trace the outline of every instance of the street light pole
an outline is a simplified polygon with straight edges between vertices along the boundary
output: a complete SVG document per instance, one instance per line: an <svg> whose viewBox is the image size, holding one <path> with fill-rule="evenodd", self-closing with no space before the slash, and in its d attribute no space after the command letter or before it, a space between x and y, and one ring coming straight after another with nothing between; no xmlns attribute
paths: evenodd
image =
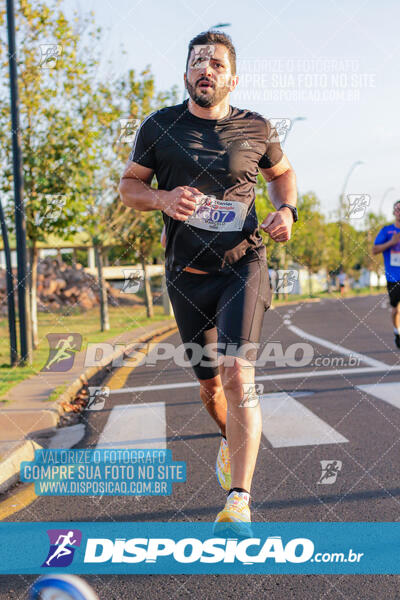
<svg viewBox="0 0 400 600"><path fill-rule="evenodd" d="M340 239L340 252L341 268L343 264L344 250L343 224L343 212L344 198L347 185L349 180L352 173L358 165L364 164L364 161L357 161L352 164L349 170L345 179L340 197L339 210L339 217Z"/></svg>
<svg viewBox="0 0 400 600"><path fill-rule="evenodd" d="M25 219L23 197L23 182L20 138L17 77L17 68L15 38L14 5L13 0L7 0L7 20L9 55L10 87L13 164L16 240L18 283L18 306L20 333L20 350L21 354L20 365L24 365L32 360L32 342L30 332L29 311L29 289L27 283L27 263L26 240Z"/></svg>
<svg viewBox="0 0 400 600"><path fill-rule="evenodd" d="M382 209L384 201L386 198L386 197L390 192L395 190L395 188L394 187L390 187L386 189L383 195L381 200L379 209L379 213L382 213Z"/></svg>
<svg viewBox="0 0 400 600"><path fill-rule="evenodd" d="M6 275L7 297L8 298L7 305L10 343L10 366L17 366L18 360L16 326L15 306L14 295L14 283L13 278L11 256L8 239L8 233L1 201L0 199L0 224L3 241L3 245L6 264Z"/></svg>

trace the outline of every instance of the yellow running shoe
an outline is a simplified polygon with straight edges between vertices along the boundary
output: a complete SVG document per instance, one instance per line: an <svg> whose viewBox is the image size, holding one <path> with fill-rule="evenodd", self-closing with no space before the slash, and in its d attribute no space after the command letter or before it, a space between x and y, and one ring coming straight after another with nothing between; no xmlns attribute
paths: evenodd
<svg viewBox="0 0 400 600"><path fill-rule="evenodd" d="M221 442L216 462L216 473L219 483L224 490L229 491L231 487L231 478L230 461L228 444L225 438L221 436Z"/></svg>
<svg viewBox="0 0 400 600"><path fill-rule="evenodd" d="M251 519L249 506L247 501L244 499L242 494L237 492L232 492L227 499L224 509L218 513L214 524L213 533L214 535L247 537L253 537L253 533L251 527Z"/></svg>

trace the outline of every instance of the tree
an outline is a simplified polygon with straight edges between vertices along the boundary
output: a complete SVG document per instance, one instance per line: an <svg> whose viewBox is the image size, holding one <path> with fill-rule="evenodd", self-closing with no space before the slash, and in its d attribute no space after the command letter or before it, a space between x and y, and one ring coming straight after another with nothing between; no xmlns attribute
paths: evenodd
<svg viewBox="0 0 400 600"><path fill-rule="evenodd" d="M18 39L18 64L24 187L25 191L26 227L30 257L30 285L33 346L38 346L36 285L37 281L38 241L44 241L49 233L65 239L78 230L79 218L84 206L87 172L89 168L87 158L96 136L87 126L90 109L85 110L84 106L91 94L88 74L94 63L89 52L82 42L82 34L92 23L92 18L75 19L73 24L69 23L58 6L59 2L44 3L21 0L16 9L16 28ZM4 82L0 87L0 158L4 167L0 176L0 188L8 202L8 213L11 221L12 154L8 131L9 127L8 75L4 39L0 41L0 80ZM98 38L98 32L92 28L86 31L87 39L93 44ZM4 8L1 8L0 19L4 23ZM53 41L50 47L45 43L49 40Z"/></svg>
<svg viewBox="0 0 400 600"><path fill-rule="evenodd" d="M319 212L319 201L313 192L308 193L299 197L298 204L298 208L301 219L293 229L293 234L287 245L288 252L294 261L307 268L309 276L309 295L312 296L312 274L317 272L323 265L325 260L325 241L326 237L324 216Z"/></svg>
<svg viewBox="0 0 400 600"><path fill-rule="evenodd" d="M100 296L101 330L108 329L107 300L102 273L102 265L104 241L118 231L123 215L110 213L109 205L118 198L117 186L126 156L126 146L121 142L120 119L128 117L140 119L169 100L176 98L176 90L156 93L154 80L148 67L137 79L133 70L117 80L99 81L97 72L101 57L101 29L95 27L93 14L84 17L74 16L73 22L69 22L58 7L61 2L54 0L49 3L20 0L16 15L16 30L20 37L19 52L20 102L27 233L31 261L31 310L33 325L33 346L38 346L36 285L37 281L38 241L44 241L49 233L67 240L76 231L87 231L95 250ZM4 167L0 177L0 188L8 200L8 215L12 223L11 201L12 163L9 128L8 74L4 40L0 38L0 72L5 83L0 88L0 158ZM4 23L4 7L0 11L0 24Z"/></svg>

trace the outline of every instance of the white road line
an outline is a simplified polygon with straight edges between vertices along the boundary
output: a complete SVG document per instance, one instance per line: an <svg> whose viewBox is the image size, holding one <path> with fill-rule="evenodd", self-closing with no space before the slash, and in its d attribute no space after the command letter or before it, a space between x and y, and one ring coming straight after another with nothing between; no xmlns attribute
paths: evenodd
<svg viewBox="0 0 400 600"><path fill-rule="evenodd" d="M166 448L166 414L164 402L154 402L134 405L129 404L125 405L118 405L113 408L106 424L98 440L97 448L141 448L162 449Z"/></svg>
<svg viewBox="0 0 400 600"><path fill-rule="evenodd" d="M381 368L365 367L342 369L319 370L311 371L304 371L276 374L256 376L255 381L267 381L317 377L344 375L370 373L378 373L383 371L388 373L400 371L400 366L396 367L386 365ZM148 386L127 387L109 391L113 394L144 392L157 391L175 389L199 387L199 382L193 382L173 383Z"/></svg>
<svg viewBox="0 0 400 600"><path fill-rule="evenodd" d="M400 408L400 382L387 382L389 383L368 384L357 386L358 389L367 393L375 397L388 403L397 408Z"/></svg>
<svg viewBox="0 0 400 600"><path fill-rule="evenodd" d="M310 334L299 328L293 325L289 325L288 329L300 337L307 339L341 354L354 357L367 364L375 368L390 368L390 366L380 361L374 359L367 356L348 349L342 346L335 344L324 339Z"/></svg>
<svg viewBox="0 0 400 600"><path fill-rule="evenodd" d="M198 387L200 383L196 382L186 382L184 383L180 383L162 384L150 386L142 386L121 388L114 390L110 390L110 394L127 393L140 392L155 391L164 390L185 388Z"/></svg>
<svg viewBox="0 0 400 600"><path fill-rule="evenodd" d="M353 374L372 373L378 373L383 371L389 373L393 371L400 371L400 366L396 367L386 365L381 368L365 367L342 369L335 369L335 368L324 370L320 370L297 372L286 373L274 375L255 376L255 380L261 381L272 380L279 380L290 379L332 376Z"/></svg>
<svg viewBox="0 0 400 600"><path fill-rule="evenodd" d="M260 397L260 405L262 413L262 423L263 433L274 448L325 444L332 444L348 442L346 438L288 394L282 392L264 395Z"/></svg>

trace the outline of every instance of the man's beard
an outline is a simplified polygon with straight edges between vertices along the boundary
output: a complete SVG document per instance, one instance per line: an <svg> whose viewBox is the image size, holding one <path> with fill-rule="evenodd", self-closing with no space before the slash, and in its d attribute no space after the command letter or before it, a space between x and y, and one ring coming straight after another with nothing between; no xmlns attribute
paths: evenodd
<svg viewBox="0 0 400 600"><path fill-rule="evenodd" d="M197 84L193 85L187 81L187 89L190 97L195 103L201 107L210 107L214 106L218 104L226 97L230 90L228 86L217 86L213 83L214 87L212 89L212 93L208 92L207 95L200 92L196 91Z"/></svg>

